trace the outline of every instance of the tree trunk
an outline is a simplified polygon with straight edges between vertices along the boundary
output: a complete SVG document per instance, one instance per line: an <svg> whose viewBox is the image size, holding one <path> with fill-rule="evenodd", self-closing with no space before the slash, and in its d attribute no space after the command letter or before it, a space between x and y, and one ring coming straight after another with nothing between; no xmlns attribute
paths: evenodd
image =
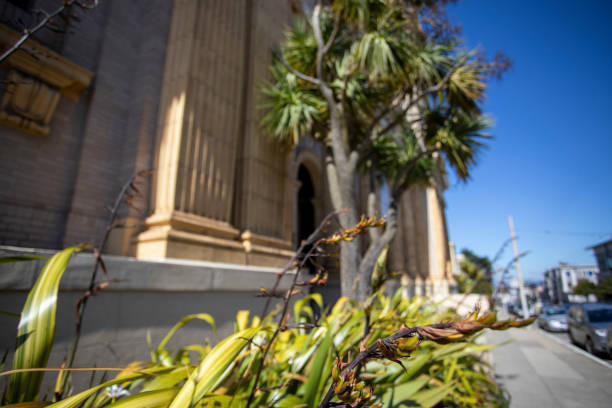
<svg viewBox="0 0 612 408"><path fill-rule="evenodd" d="M338 215L339 222L342 229L348 229L353 227L358 221L356 206L356 199L354 189L354 173L349 169L339 170L335 159L330 149L327 154L326 159L326 169L330 194L333 207L337 211L347 210ZM357 237L352 242L341 242L340 247L340 269L341 291L342 296L355 299L358 288L358 271L360 259L360 248L361 238Z"/></svg>
<svg viewBox="0 0 612 408"><path fill-rule="evenodd" d="M392 240L395 236L398 228L397 211L397 204L394 199L390 204L390 207L386 217L387 221L384 233L378 237L378 239L372 241L360 261L358 275L359 283L356 300L361 301L365 300L371 291L371 275L379 256L382 251Z"/></svg>

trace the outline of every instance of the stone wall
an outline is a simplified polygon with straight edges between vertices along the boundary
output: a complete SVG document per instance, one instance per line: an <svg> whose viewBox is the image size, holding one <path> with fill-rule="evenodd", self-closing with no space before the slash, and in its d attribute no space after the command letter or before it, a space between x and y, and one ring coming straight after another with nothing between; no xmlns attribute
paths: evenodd
<svg viewBox="0 0 612 408"><path fill-rule="evenodd" d="M74 367L123 366L132 361L150 359L146 339L149 332L153 344L158 344L176 322L188 314L210 313L215 319L221 337L233 333L233 324L237 310L249 310L256 315L262 310L265 298L255 297L261 287L271 287L275 281L277 269L269 268L240 266L209 262L174 260L147 262L124 257L106 256L104 260L111 278L119 281L89 299L84 320L80 345ZM71 343L74 330L75 304L88 287L94 260L91 254L76 254L71 260L60 285L54 345L48 367L58 367ZM19 313L44 261L30 261L0 265L0 310ZM175 350L184 345L202 344L206 338L215 341L211 327L200 321L193 321L180 330L168 346ZM14 349L18 319L0 313L0 352ZM83 376L76 375L77 386L86 386L89 380L89 373ZM293 275L288 275L280 284L279 290L286 290ZM0 254L15 253L14 248L0 247ZM29 252L49 256L51 252L38 250Z"/></svg>
<svg viewBox="0 0 612 408"><path fill-rule="evenodd" d="M172 4L164 0L116 1L103 1L93 10L73 10L79 18L70 20L61 36L43 28L34 38L70 62L92 72L93 80L90 86L81 92L76 101L62 96L51 121L49 134L43 136L30 134L4 126L0 127L0 181L3 187L0 193L0 243L49 248L58 248L78 242L91 242L97 239L105 226L107 215L104 207L113 201L121 185L135 169L151 168L157 112L167 33ZM0 21L15 29L15 19L22 19L27 24L32 22L32 13L3 0L0 4ZM55 9L59 4L54 1L35 1L31 8ZM111 248L116 253L126 252L121 244ZM5 74L12 67L6 62L0 69Z"/></svg>

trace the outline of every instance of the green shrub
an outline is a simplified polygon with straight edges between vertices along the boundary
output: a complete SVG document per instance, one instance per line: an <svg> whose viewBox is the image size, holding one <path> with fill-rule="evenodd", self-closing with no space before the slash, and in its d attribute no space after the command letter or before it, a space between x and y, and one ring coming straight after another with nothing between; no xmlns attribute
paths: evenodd
<svg viewBox="0 0 612 408"><path fill-rule="evenodd" d="M214 319L205 313L187 316L175 326L157 347L151 348L151 362L133 362L113 379L49 405L54 408L135 407L254 407L381 406L410 406L431 407L438 404L455 407L481 406L494 407L507 405L507 399L493 379L482 353L494 346L477 343L478 332L487 327L502 330L532 323L513 321L497 322L494 312L479 316L477 311L463 321L451 311L440 312L439 307L423 298L403 299L398 291L393 297L383 296L382 288L362 305L342 297L332 308L325 310L320 294L311 294L294 302L292 315L279 316L283 303L262 319L242 310L236 317L235 332L215 345L197 344L174 350L165 348L169 338L185 324L194 319L205 320L215 328ZM54 315L57 290L55 283L62 275L73 248L61 252L48 262L28 298L22 317L21 328L25 317L28 327L44 324L51 328L41 342L22 348L37 337L33 334L18 346L16 354L28 352L45 357L27 366L28 358L16 358L13 369L26 371L13 375L4 392L4 403L29 402L28 407L48 405L45 401L34 402L39 396L40 380L25 385L20 374L41 374L27 369L44 368L53 336ZM324 311L321 316L315 315L314 304ZM46 295L39 290L44 282ZM331 405L321 404L331 397Z"/></svg>

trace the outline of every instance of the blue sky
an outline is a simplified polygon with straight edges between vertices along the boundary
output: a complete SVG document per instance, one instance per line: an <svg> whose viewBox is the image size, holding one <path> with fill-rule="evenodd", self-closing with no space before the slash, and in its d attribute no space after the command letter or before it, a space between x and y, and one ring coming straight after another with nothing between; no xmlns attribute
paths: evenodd
<svg viewBox="0 0 612 408"><path fill-rule="evenodd" d="M449 14L463 26L463 37L469 47L480 46L491 56L500 50L512 59L514 65L501 81L491 83L485 108L495 118L494 139L482 154L469 182L464 184L451 177L451 186L445 195L450 237L458 249L469 248L480 254L492 257L509 235L507 216L512 214L517 231L519 251L530 250L530 254L520 261L526 279L540 279L545 270L561 261L592 265L596 261L587 246L612 238L612 23L612 1L510 1L465 0L449 7ZM511 248L507 249L501 265L511 258Z"/></svg>

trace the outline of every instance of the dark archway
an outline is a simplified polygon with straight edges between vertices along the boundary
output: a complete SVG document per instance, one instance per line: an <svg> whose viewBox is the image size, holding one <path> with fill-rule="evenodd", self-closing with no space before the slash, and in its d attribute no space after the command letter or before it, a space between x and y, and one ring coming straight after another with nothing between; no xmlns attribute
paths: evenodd
<svg viewBox="0 0 612 408"><path fill-rule="evenodd" d="M313 198L315 197L314 187L310 173L304 165L300 165L298 172L298 180L300 183L297 200L297 239L296 248L300 246L303 240L307 239L315 229L315 211L313 202Z"/></svg>
<svg viewBox="0 0 612 408"><path fill-rule="evenodd" d="M315 197L315 192L311 174L305 166L301 164L298 170L298 180L300 183L297 200L297 244L296 248L299 248L302 242L308 238L315 231L315 209L313 201ZM309 304L313 311L316 321L320 316L321 312L316 302L311 300ZM310 275L315 275L317 267L312 262L308 262L304 265ZM308 292L313 293L314 289L310 287ZM306 247L306 253L311 248Z"/></svg>

